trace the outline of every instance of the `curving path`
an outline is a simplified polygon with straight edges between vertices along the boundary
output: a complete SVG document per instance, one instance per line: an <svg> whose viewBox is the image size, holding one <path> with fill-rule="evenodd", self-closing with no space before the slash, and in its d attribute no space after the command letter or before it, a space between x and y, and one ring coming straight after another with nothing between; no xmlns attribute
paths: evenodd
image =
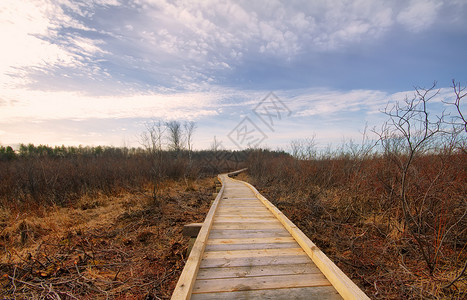
<svg viewBox="0 0 467 300"><path fill-rule="evenodd" d="M223 185L206 218L171 299L344 299L369 299L366 295L350 280L291 222L253 187L247 183L230 178L225 174L218 176Z"/></svg>

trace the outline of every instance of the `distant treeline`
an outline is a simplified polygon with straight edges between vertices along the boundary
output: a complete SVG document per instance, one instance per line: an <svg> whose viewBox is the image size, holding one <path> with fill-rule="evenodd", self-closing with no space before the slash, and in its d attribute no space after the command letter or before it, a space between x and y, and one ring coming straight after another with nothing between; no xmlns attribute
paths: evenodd
<svg viewBox="0 0 467 300"><path fill-rule="evenodd" d="M31 144L21 144L16 152L11 146L0 146L0 160L8 160L27 157L48 157L53 158L81 156L86 157L111 156L128 156L132 155L149 156L154 155L150 149L146 149L139 147L133 147L95 146L56 146L52 147L48 145L37 145ZM162 150L159 152L170 154L174 157L180 158L191 155L193 159L204 159L207 161L213 160L243 161L253 152L257 151L266 152L273 156L280 156L284 155L289 156L285 151L279 151L247 149L238 151L226 150L188 150L182 149L180 150Z"/></svg>
<svg viewBox="0 0 467 300"><path fill-rule="evenodd" d="M117 155L127 155L142 154L146 151L141 148L135 148L104 146L64 146L65 145L52 147L47 145L40 145L36 146L33 144L21 144L16 152L11 146L0 146L0 160L9 160L21 157L67 157L80 155L81 156Z"/></svg>
<svg viewBox="0 0 467 300"><path fill-rule="evenodd" d="M189 180L207 176L215 176L216 174L246 167L250 158L258 151L269 153L272 157L279 156L290 156L285 153L277 153L265 150L250 150L239 151L217 150L190 151L185 149L175 150L164 150L154 151L150 149L100 146L92 147L52 147L45 145L22 144L15 152L11 146L0 146L0 207L29 207L33 205L66 205L70 204L83 195L96 193L113 194L123 190L134 190L146 186L153 186L156 194L160 182L169 179L176 180L182 178Z"/></svg>

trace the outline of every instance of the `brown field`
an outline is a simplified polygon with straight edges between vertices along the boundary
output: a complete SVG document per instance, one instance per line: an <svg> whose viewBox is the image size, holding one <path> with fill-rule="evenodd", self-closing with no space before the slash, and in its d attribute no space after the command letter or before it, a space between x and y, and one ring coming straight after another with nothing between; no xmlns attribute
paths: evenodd
<svg viewBox="0 0 467 300"><path fill-rule="evenodd" d="M124 192L109 196L103 194L91 197L83 196L71 207L52 206L33 212L24 211L9 215L3 209L1 236L0 244L2 248L0 269L2 290L0 294L4 297L57 299L61 298L96 299L109 297L115 299L169 299L182 268L186 255L187 239L180 234L185 223L202 221L209 208L214 186L212 177L189 182L188 186L182 181L166 180L161 188L161 196L157 204L153 201L150 187L132 192Z"/></svg>
<svg viewBox="0 0 467 300"><path fill-rule="evenodd" d="M364 159L345 157L324 160L298 161L288 157L270 159L266 153L254 157L249 164L250 181L281 210L347 274L365 291L371 299L464 299L467 294L467 276L466 272L467 256L467 220L465 216L467 208L467 153L460 152L456 154L423 155L417 158L411 168L410 184L406 190L410 214L416 221L406 221L398 192L400 188L398 171L388 162L388 158L383 156L368 157Z"/></svg>

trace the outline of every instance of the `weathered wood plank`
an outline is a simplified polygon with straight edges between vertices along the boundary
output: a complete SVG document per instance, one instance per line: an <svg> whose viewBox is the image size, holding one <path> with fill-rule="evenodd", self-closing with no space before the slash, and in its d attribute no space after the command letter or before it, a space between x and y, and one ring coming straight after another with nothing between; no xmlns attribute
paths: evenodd
<svg viewBox="0 0 467 300"><path fill-rule="evenodd" d="M273 218L275 217L271 214L260 213L256 214L242 214L234 213L231 213L227 214L221 214L217 215L217 218L225 218L223 217L229 218L233 217L242 218Z"/></svg>
<svg viewBox="0 0 467 300"><path fill-rule="evenodd" d="M249 220L253 219L264 220L262 219L268 220L268 219L272 220L277 221L277 219L273 214L266 216L247 216L229 215L217 216L216 215L215 220L219 220L240 219Z"/></svg>
<svg viewBox="0 0 467 300"><path fill-rule="evenodd" d="M264 243L291 243L296 241L290 236L286 236L288 237L277 237L255 238L248 238L226 239L209 239L207 242L208 245L213 244L244 244L249 243L247 244Z"/></svg>
<svg viewBox="0 0 467 300"><path fill-rule="evenodd" d="M219 218L215 217L214 220L215 224L217 222L221 222L225 223L230 222L238 223L243 222L241 223L252 222L272 223L276 223L279 221L273 216L264 218L250 217L241 217L243 218L236 217L227 217Z"/></svg>
<svg viewBox="0 0 467 300"><path fill-rule="evenodd" d="M260 210L254 209L246 211L238 210L227 210L223 209L217 213L217 217L230 216L252 216L263 217L273 216L270 211L264 210Z"/></svg>
<svg viewBox="0 0 467 300"><path fill-rule="evenodd" d="M203 268L199 270L197 279L210 279L223 278L242 277L269 276L276 275L299 274L313 274L320 273L319 269L310 261L310 263L306 264L271 265L259 266L237 267L217 268Z"/></svg>
<svg viewBox="0 0 467 300"><path fill-rule="evenodd" d="M251 257L275 256L279 256L304 255L305 253L302 248L281 248L277 249L254 249L244 250L222 251L213 251L205 252L202 259L211 258L228 258Z"/></svg>
<svg viewBox="0 0 467 300"><path fill-rule="evenodd" d="M228 209L224 208L220 209L219 210L216 214L218 216L233 214L252 215L272 215L272 214L268 209L264 207L265 208L259 208L239 209L238 208L232 209L233 208Z"/></svg>
<svg viewBox="0 0 467 300"><path fill-rule="evenodd" d="M281 256L273 256L251 257L224 258L205 258L201 261L200 268L223 267L250 266L272 265L281 264L295 264L310 263L310 258L305 254L303 255Z"/></svg>
<svg viewBox="0 0 467 300"><path fill-rule="evenodd" d="M230 211L239 212L245 212L243 213L250 212L263 212L272 213L264 206L255 206L251 207L251 206L246 207L242 207L234 206L230 207L220 206L218 209L218 213L227 212L232 212Z"/></svg>
<svg viewBox="0 0 467 300"><path fill-rule="evenodd" d="M329 281L320 273L316 274L306 274L267 276L243 278L208 279L202 280L196 280L193 291L194 294L198 293L215 292L227 292L251 290L290 288L299 287L326 286L330 285Z"/></svg>
<svg viewBox="0 0 467 300"><path fill-rule="evenodd" d="M306 253L299 247L296 248L283 248L261 249L245 249L237 250L207 251L203 254L203 258L214 258L247 257L252 257L275 256L281 256L302 255Z"/></svg>
<svg viewBox="0 0 467 300"><path fill-rule="evenodd" d="M193 294L191 300L245 300L258 299L281 300L308 300L312 299L325 300L337 300L342 298L332 286L321 286L319 287L291 288L281 289L268 289L248 291L227 292L217 293L205 293Z"/></svg>
<svg viewBox="0 0 467 300"><path fill-rule="evenodd" d="M203 224L204 223L193 223L185 225L184 225L182 233L184 235L182 236L197 237L201 228Z"/></svg>
<svg viewBox="0 0 467 300"><path fill-rule="evenodd" d="M254 200L250 200L242 199L239 200L235 199L236 200L230 199L225 199L221 201L220 206L251 206L249 205L255 206L259 206L264 207L264 205L259 199L255 198Z"/></svg>
<svg viewBox="0 0 467 300"><path fill-rule="evenodd" d="M251 203L247 203L243 204L223 204L219 206L219 208L226 209L237 209L241 210L256 209L266 208L267 209L263 204Z"/></svg>
<svg viewBox="0 0 467 300"><path fill-rule="evenodd" d="M252 206L251 204L247 204L246 206L233 205L221 205L220 204L219 209L226 210L238 210L242 211L249 210L264 210L264 208L267 212L268 210L263 204L262 206L255 203L251 203L255 205Z"/></svg>
<svg viewBox="0 0 467 300"><path fill-rule="evenodd" d="M258 197L257 199L254 193L249 197L241 197L237 195L235 195L231 197L228 199L223 199L223 201L225 200L230 201L247 200L258 200Z"/></svg>
<svg viewBox="0 0 467 300"><path fill-rule="evenodd" d="M242 250L265 249L289 248L294 248L299 247L298 243L294 242L292 243L266 243L238 244L216 244L206 245L205 251L225 251Z"/></svg>
<svg viewBox="0 0 467 300"><path fill-rule="evenodd" d="M279 223L264 223L260 222L234 223L222 223L218 222L213 224L212 229L266 229L283 228L283 226Z"/></svg>
<svg viewBox="0 0 467 300"><path fill-rule="evenodd" d="M255 224L273 224L278 225L283 227L281 223L276 219L275 220L263 219L257 219L260 221L256 221L248 219L246 220L240 220L235 222L235 224L243 224L247 225L252 223ZM226 219L224 222L222 219L216 220L218 219L215 219L213 224L216 225L232 225L231 219Z"/></svg>
<svg viewBox="0 0 467 300"><path fill-rule="evenodd" d="M251 230L238 230L218 229L210 231L209 239L228 238L248 238L271 237L285 237L290 235L285 229L282 228L278 229L273 229Z"/></svg>

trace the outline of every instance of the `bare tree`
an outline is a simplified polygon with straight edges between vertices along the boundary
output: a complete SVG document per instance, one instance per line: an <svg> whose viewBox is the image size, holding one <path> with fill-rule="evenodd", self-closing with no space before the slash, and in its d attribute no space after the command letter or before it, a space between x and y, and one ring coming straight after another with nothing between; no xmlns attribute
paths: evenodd
<svg viewBox="0 0 467 300"><path fill-rule="evenodd" d="M290 142L290 147L292 156L300 160L310 160L316 158L317 154L316 147L315 136L314 134L309 138L295 139Z"/></svg>
<svg viewBox="0 0 467 300"><path fill-rule="evenodd" d="M452 83L452 87L454 91L455 97L454 101L453 102L443 101L444 103L454 105L457 111L457 116L453 117L455 118L454 124L460 125L463 129L464 132L467 133L467 120L465 114L465 112L462 112L461 105L461 101L466 95L467 97L467 92L463 92L466 90L466 87L461 87L459 82L456 82L453 78Z"/></svg>
<svg viewBox="0 0 467 300"><path fill-rule="evenodd" d="M159 120L152 120L152 121L145 123L145 131L141 134L140 138L140 142L143 146L148 151L152 154L162 151L163 139L166 129L164 124Z"/></svg>
<svg viewBox="0 0 467 300"><path fill-rule="evenodd" d="M452 217L451 225L448 230L445 223L435 223L440 221L432 217L439 213L434 208L438 203L435 197L429 196L437 182L443 174L445 156L441 152L439 145L445 141L455 142L458 136L456 131L447 130L444 112L437 115L430 113L428 106L429 102L440 93L435 81L430 88L416 88L414 98L406 98L402 104L398 102L391 107L387 107L384 112L389 118L379 134L382 146L391 164L396 167L397 172L395 193L400 201L405 228L415 243L429 270L430 274L435 270L441 245L445 239L446 235L466 216L465 212ZM439 152L439 167L436 176L421 178L416 166L415 161L424 154L434 155ZM421 193L419 188L423 179L426 184L426 189ZM437 236L438 240L430 240L428 231L434 233L430 236ZM447 215L442 217L448 219Z"/></svg>
<svg viewBox="0 0 467 300"><path fill-rule="evenodd" d="M189 159L191 165L192 160L193 140L193 135L196 129L196 123L193 121L188 121L184 123L184 128L186 140L187 149L189 153Z"/></svg>
<svg viewBox="0 0 467 300"><path fill-rule="evenodd" d="M166 122L166 126L168 133L168 144L169 150L177 152L179 152L184 149L183 148L184 140L183 142L184 137L182 125L179 121L168 121L170 122Z"/></svg>
<svg viewBox="0 0 467 300"><path fill-rule="evenodd" d="M221 150L222 150L222 142L217 140L216 135L215 137L214 135L213 140L210 145L210 150L214 151L215 152Z"/></svg>
<svg viewBox="0 0 467 300"><path fill-rule="evenodd" d="M443 103L454 106L455 110L454 115L449 123L449 124L453 126L455 130L459 132L459 134L467 134L467 119L466 115L467 113L462 111L462 106L461 101L467 96L467 92L465 92L466 88L465 86L461 87L460 83L452 79L452 87L454 92L455 98L451 101L447 100L443 100ZM458 148L465 153L467 153L467 144L466 139L460 139L458 142Z"/></svg>
<svg viewBox="0 0 467 300"><path fill-rule="evenodd" d="M163 141L166 130L166 127L162 121L158 120L153 120L145 124L146 131L142 133L140 139L142 144L146 149L149 153L152 161L153 181L153 194L152 196L155 204L159 204L158 203L159 186L163 176Z"/></svg>

